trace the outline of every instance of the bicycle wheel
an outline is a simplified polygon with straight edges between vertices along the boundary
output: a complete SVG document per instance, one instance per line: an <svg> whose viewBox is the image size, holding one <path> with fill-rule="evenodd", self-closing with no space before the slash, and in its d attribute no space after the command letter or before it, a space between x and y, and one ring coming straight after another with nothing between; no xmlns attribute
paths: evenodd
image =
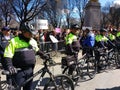
<svg viewBox="0 0 120 90"><path fill-rule="evenodd" d="M7 83L9 82L5 81L1 81L0 84L0 90L16 90L15 87Z"/></svg>
<svg viewBox="0 0 120 90"><path fill-rule="evenodd" d="M0 90L18 90L17 88L17 84L16 84L14 79L12 79L12 76L7 74L8 72L5 71L5 70L1 71L4 79L0 81ZM20 90L20 89L19 90Z"/></svg>
<svg viewBox="0 0 120 90"><path fill-rule="evenodd" d="M101 55L100 58L100 63L99 64L103 71L104 70L105 70L107 66L108 58L109 57L105 55Z"/></svg>
<svg viewBox="0 0 120 90"><path fill-rule="evenodd" d="M79 80L81 77L82 76L81 69L82 68L78 67L80 65L77 64L74 69L72 74L70 74L72 75L68 74L69 70L69 67L65 67L62 73L63 74L67 75L68 76L73 80L74 84L74 85L78 85L76 84L80 81Z"/></svg>
<svg viewBox="0 0 120 90"><path fill-rule="evenodd" d="M119 68L120 66L120 56L119 52L115 52L114 56L115 60L116 68Z"/></svg>
<svg viewBox="0 0 120 90"><path fill-rule="evenodd" d="M55 75L54 81L51 80L45 85L44 90L74 90L74 86L73 82L68 76L64 75L57 75L56 77Z"/></svg>
<svg viewBox="0 0 120 90"><path fill-rule="evenodd" d="M91 80L92 79L95 77L97 70L96 61L94 57L91 57L87 59L87 73Z"/></svg>
<svg viewBox="0 0 120 90"><path fill-rule="evenodd" d="M109 69L113 69L117 67L118 65L117 58L118 60L118 52L113 51L109 53L108 58L108 65Z"/></svg>

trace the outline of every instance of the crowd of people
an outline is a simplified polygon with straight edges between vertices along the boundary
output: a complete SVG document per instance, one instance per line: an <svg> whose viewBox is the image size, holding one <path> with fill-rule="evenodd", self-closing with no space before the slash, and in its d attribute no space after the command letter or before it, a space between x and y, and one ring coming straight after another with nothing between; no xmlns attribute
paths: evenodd
<svg viewBox="0 0 120 90"><path fill-rule="evenodd" d="M63 40L62 44L64 44L65 52L66 55L74 55L76 60L77 56L78 58L78 53L81 48L82 50L82 55L89 51L88 50L87 48L89 48L90 55L93 55L93 51L92 51L94 47L101 48L106 48L110 49L117 46L120 41L120 31L115 28L108 28L110 27L103 28L99 30L94 30L87 27L86 26L85 30L80 30L80 26L76 24L71 25L70 29L62 29L60 33L55 32L55 30L50 31L48 30L42 30L42 29L37 32L36 31L31 29L28 25L22 23L19 29L19 30L12 31L9 27L4 27L1 29L0 36L0 62L1 62L4 69L8 70L13 77L16 81L18 85L19 85L31 76L33 75L33 71L35 64L35 54L40 55L41 58L48 58L48 56L44 53L46 49L45 50L45 46L49 44L48 42L51 42L49 35L53 35L59 42ZM32 80L23 87L23 90L32 90L31 83L32 85ZM100 56L98 51L98 53L96 53L96 57L98 69L98 73L101 69L101 68L99 65ZM73 65L71 65L69 69L69 74L72 74L73 71L75 66ZM21 71L17 72L16 73L16 68L21 68ZM9 76L7 76L7 80L9 80ZM48 45L47 48L49 49Z"/></svg>

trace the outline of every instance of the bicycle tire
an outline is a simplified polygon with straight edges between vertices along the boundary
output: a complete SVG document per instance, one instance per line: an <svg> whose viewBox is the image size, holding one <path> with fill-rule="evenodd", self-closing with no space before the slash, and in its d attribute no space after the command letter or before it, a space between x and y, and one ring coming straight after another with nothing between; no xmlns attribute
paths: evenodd
<svg viewBox="0 0 120 90"><path fill-rule="evenodd" d="M97 66L96 61L94 57L92 57L88 59L87 62L87 73L91 80L92 79L95 77L95 76L97 72L97 68L96 64Z"/></svg>
<svg viewBox="0 0 120 90"><path fill-rule="evenodd" d="M63 69L62 74L64 74L68 76L73 80L75 87L78 83L82 81L82 82L85 81L85 78L84 78L84 72L83 72L83 68L84 66L82 65L83 63L80 62L77 63L76 67L74 68L73 73L71 75L67 73L69 72L69 67L67 66ZM81 61L81 60L78 60L78 61ZM83 60L83 59L82 59Z"/></svg>
<svg viewBox="0 0 120 90"><path fill-rule="evenodd" d="M0 90L16 90L14 86L8 84L7 81L1 81L0 84Z"/></svg>
<svg viewBox="0 0 120 90"><path fill-rule="evenodd" d="M119 68L120 66L120 57L119 52L116 52L115 55L115 60L116 68Z"/></svg>
<svg viewBox="0 0 120 90"><path fill-rule="evenodd" d="M100 63L99 64L103 71L104 70L105 70L107 66L107 63L108 59L107 61L108 57L104 55L103 55L101 56L100 57Z"/></svg>
<svg viewBox="0 0 120 90"><path fill-rule="evenodd" d="M53 80L49 80L47 84L44 86L44 90L74 90L74 85L72 80L67 76L63 74L61 75L59 75L55 76L54 80L54 81L51 81ZM54 83L54 82L55 81L56 85L57 84L56 86Z"/></svg>
<svg viewBox="0 0 120 90"><path fill-rule="evenodd" d="M108 57L108 67L111 69L113 69L117 67L118 65L118 60L117 62L118 56L118 52L113 51L113 52L110 53Z"/></svg>

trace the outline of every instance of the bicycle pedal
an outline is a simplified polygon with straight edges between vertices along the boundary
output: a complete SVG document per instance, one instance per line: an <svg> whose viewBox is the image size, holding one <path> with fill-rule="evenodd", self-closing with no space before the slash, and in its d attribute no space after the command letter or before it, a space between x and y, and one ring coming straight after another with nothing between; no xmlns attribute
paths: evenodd
<svg viewBox="0 0 120 90"><path fill-rule="evenodd" d="M76 82L77 80L78 82L79 76L76 76L71 79Z"/></svg>
<svg viewBox="0 0 120 90"><path fill-rule="evenodd" d="M34 89L37 90L41 90L43 89L37 88Z"/></svg>
<svg viewBox="0 0 120 90"><path fill-rule="evenodd" d="M37 90L43 90L41 89L34 89Z"/></svg>
<svg viewBox="0 0 120 90"><path fill-rule="evenodd" d="M34 90L43 90L39 87L41 86L36 86Z"/></svg>
<svg viewBox="0 0 120 90"><path fill-rule="evenodd" d="M79 78L82 80L86 80L86 78L82 76Z"/></svg>

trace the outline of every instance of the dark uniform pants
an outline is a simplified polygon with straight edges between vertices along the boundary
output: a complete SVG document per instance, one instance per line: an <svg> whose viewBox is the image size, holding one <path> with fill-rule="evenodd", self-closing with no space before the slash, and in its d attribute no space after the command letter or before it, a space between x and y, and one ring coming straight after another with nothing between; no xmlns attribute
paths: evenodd
<svg viewBox="0 0 120 90"><path fill-rule="evenodd" d="M16 81L17 85L20 85L24 83L22 82L24 82L33 75L33 68L32 67L24 70L19 71L15 76L14 74L15 83ZM32 81L34 80L32 80L30 81L23 86L23 90L33 90L32 87Z"/></svg>
<svg viewBox="0 0 120 90"><path fill-rule="evenodd" d="M68 74L71 75L72 75L74 70L75 70L76 64L73 64L69 66ZM75 62L77 63L78 54L76 53L77 54L73 56L75 56Z"/></svg>

